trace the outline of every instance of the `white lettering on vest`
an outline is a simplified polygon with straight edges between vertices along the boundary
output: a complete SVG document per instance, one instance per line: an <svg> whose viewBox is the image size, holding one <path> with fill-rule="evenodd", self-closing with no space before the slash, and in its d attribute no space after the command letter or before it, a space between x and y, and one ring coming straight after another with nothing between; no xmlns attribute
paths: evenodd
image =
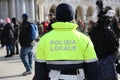
<svg viewBox="0 0 120 80"><path fill-rule="evenodd" d="M51 40L50 43L50 47L51 45L50 50L51 51L75 51L77 47L76 45L76 41L74 40Z"/></svg>

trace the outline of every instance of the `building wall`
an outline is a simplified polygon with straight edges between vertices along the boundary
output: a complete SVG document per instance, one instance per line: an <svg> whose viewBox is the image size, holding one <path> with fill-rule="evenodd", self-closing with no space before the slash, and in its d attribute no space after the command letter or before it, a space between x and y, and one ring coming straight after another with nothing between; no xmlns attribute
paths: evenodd
<svg viewBox="0 0 120 80"><path fill-rule="evenodd" d="M0 19L4 19L8 17L13 18L11 17L15 17L19 20L21 20L21 17L23 13L27 13L30 19L36 21L38 21L38 11L35 10L39 10L35 8L37 8L36 4L37 6L37 0L0 0Z"/></svg>
<svg viewBox="0 0 120 80"><path fill-rule="evenodd" d="M40 21L43 21L47 19L48 17L48 15L52 8L53 13L54 11L55 13L56 6L59 4L65 2L63 3L68 3L72 5L76 13L77 18L81 18L81 19L85 20L90 17L91 17L91 16L95 10L96 8L96 4L95 6L96 0L38 0L39 10L39 14L40 16L39 17ZM118 12L117 17L120 13L119 14L120 11L120 0L103 0L104 6L104 7L107 6L111 6L116 12L117 14Z"/></svg>
<svg viewBox="0 0 120 80"><path fill-rule="evenodd" d="M19 20L21 20L21 17L23 13L27 13L28 14L30 19L35 21L39 21L41 22L48 19L48 15L50 11L51 11L55 13L56 6L61 3L63 2L68 3L72 5L76 13L76 17L85 20L90 17L91 17L91 16L95 10L96 8L95 4L96 0L0 0L0 19L4 19L8 17L13 18L11 17L15 17ZM104 2L104 6L112 6L112 8L117 12L115 13L120 14L120 0L103 0Z"/></svg>

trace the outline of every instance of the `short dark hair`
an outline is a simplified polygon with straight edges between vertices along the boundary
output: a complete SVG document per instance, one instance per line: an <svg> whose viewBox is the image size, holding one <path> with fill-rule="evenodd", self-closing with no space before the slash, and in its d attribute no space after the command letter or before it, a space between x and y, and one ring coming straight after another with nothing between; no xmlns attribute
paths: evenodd
<svg viewBox="0 0 120 80"><path fill-rule="evenodd" d="M28 19L28 15L26 13L22 15L23 18Z"/></svg>
<svg viewBox="0 0 120 80"><path fill-rule="evenodd" d="M16 22L16 18L15 17L11 19L13 21L11 22Z"/></svg>

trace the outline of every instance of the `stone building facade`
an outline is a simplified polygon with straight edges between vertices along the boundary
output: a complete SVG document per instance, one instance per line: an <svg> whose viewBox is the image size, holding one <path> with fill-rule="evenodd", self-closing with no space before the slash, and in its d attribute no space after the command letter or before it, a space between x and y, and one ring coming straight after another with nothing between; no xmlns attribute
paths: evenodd
<svg viewBox="0 0 120 80"><path fill-rule="evenodd" d="M72 5L76 13L76 17L79 18L84 19L82 20L87 20L87 18L91 17L91 16L95 10L96 8L96 4L95 6L96 0L38 0L37 4L38 2L39 4L39 17L40 21L42 21L46 19L47 19L49 12L53 12L55 15L56 6L61 3L63 2L68 3ZM116 16L119 16L120 14L120 0L103 0L104 6L111 6L116 12Z"/></svg>
<svg viewBox="0 0 120 80"><path fill-rule="evenodd" d="M27 13L29 16L29 18L35 21L39 21L41 22L49 18L48 17L49 12L53 12L55 15L56 6L61 3L63 2L68 3L72 5L76 13L76 17L79 18L84 19L82 20L87 20L87 18L91 17L91 16L95 10L96 8L95 4L96 0L0 0L0 19L4 19L8 17L13 18L11 17L15 17L19 20L21 20L21 17L23 13ZM116 11L116 15L119 16L120 14L120 0L103 0L104 4L104 6L110 6Z"/></svg>
<svg viewBox="0 0 120 80"><path fill-rule="evenodd" d="M34 20L38 20L38 11L37 0L0 0L0 19L6 19L4 18L11 17L9 18L15 17L19 20L21 20L21 17L23 13L27 13L30 19Z"/></svg>

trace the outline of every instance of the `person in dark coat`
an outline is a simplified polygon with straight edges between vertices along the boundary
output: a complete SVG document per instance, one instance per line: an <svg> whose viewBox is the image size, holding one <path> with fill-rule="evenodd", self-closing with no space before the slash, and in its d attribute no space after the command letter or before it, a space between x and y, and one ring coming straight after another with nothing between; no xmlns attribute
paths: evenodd
<svg viewBox="0 0 120 80"><path fill-rule="evenodd" d="M89 33L91 39L94 45L95 50L97 54L97 56L99 60L100 66L100 70L99 68L100 72L99 79L97 80L118 80L116 71L115 66L116 57L116 53L118 50L119 43L116 35L115 32L111 29L110 24L111 22L112 24L112 20L115 15L115 12L113 10L109 10L105 9L105 12L103 9L103 12L101 8L100 10L101 10L98 14L98 20L94 27L93 28ZM102 2L101 1L99 2L98 0L97 5L101 5Z"/></svg>
<svg viewBox="0 0 120 80"><path fill-rule="evenodd" d="M19 54L19 44L18 46L19 38L19 24L18 26L16 18L12 18L12 21L14 28L15 31L14 36L13 49L13 53L15 54ZM16 50L16 51L15 52L15 50Z"/></svg>
<svg viewBox="0 0 120 80"><path fill-rule="evenodd" d="M38 45L36 53L35 66L35 74L33 78L33 80L98 80L98 76L99 74L98 69L98 65L99 65L97 61L98 61L96 56L95 53L93 45L89 37L78 31L76 29L78 25L77 24L72 22L75 18L75 14L73 9L71 5L64 3L62 3L58 5L56 9L56 16L57 22L53 24L52 23L53 30L41 37L40 42L38 42ZM71 50L70 48L73 44L65 43L66 42L70 41L70 43L71 43L71 40L74 40L76 44L73 46L77 47L73 50ZM56 44L51 46L51 41L55 41L55 43L60 41L60 44ZM69 49L66 48L64 48L68 45ZM59 48L55 49L58 45L59 47ZM54 51L52 48L54 45ZM82 71L77 71L79 69ZM60 47L64 47L61 49ZM84 70L84 71L81 70L85 69ZM50 54L53 53L55 54ZM86 76L83 75L85 74ZM84 78L86 77L87 79ZM51 37L52 35L52 39ZM60 64L59 62L60 60ZM65 13L67 14L64 14ZM93 56L95 57L92 57ZM76 62L77 61L79 62ZM82 75L79 75L80 74ZM65 77L62 77L63 76Z"/></svg>
<svg viewBox="0 0 120 80"><path fill-rule="evenodd" d="M7 54L5 57L12 57L13 53L13 46L14 32L14 28L12 24L11 23L10 19L8 18L6 18L6 23L3 30L2 34L1 38L2 37L1 41L5 46L6 44L6 48Z"/></svg>
<svg viewBox="0 0 120 80"><path fill-rule="evenodd" d="M52 29L53 31L52 25L55 21L56 23L56 19L53 13L49 13L48 17L49 15L49 20L50 22L47 28L47 32L51 31Z"/></svg>
<svg viewBox="0 0 120 80"><path fill-rule="evenodd" d="M24 75L24 76L32 73L32 71L30 70L32 70L33 56L33 43L32 45L33 40L31 36L31 32L32 28L31 24L28 20L28 15L27 14L23 14L22 17L23 21L22 21L20 33L19 40L21 47L20 53L20 57L24 65L26 70L22 75ZM26 57L27 55L28 57L29 58Z"/></svg>
<svg viewBox="0 0 120 80"><path fill-rule="evenodd" d="M4 22L3 19L0 19L0 42L1 40L1 38L4 26ZM1 48L4 47L4 44L1 42Z"/></svg>

